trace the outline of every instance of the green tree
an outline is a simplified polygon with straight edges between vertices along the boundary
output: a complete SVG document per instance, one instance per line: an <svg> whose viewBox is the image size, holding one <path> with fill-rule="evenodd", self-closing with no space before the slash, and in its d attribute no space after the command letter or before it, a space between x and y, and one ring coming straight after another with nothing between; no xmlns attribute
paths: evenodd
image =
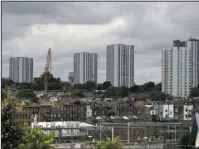
<svg viewBox="0 0 199 149"><path fill-rule="evenodd" d="M74 96L77 96L79 98L85 98L85 95L81 92L76 92L75 91Z"/></svg>
<svg viewBox="0 0 199 149"><path fill-rule="evenodd" d="M112 98L116 97L116 91L118 91L114 88L108 88L104 93L105 98Z"/></svg>
<svg viewBox="0 0 199 149"><path fill-rule="evenodd" d="M137 85L133 85L135 86L130 87L129 90L131 93L135 93L139 92L140 88L141 87Z"/></svg>
<svg viewBox="0 0 199 149"><path fill-rule="evenodd" d="M15 99L11 96L11 91L9 90L4 90L4 95L5 95L3 100L2 101L1 119L1 137L2 145L1 143L2 149L16 149L16 148L21 142L23 134L23 131L18 124L15 123L14 118L14 114L16 111L15 107L18 105L18 104Z"/></svg>
<svg viewBox="0 0 199 149"><path fill-rule="evenodd" d="M155 83L153 82L150 82L146 83L140 87L144 89L144 91L152 91L155 86Z"/></svg>
<svg viewBox="0 0 199 149"><path fill-rule="evenodd" d="M72 85L68 82L61 82L62 89L63 89L67 90L72 88Z"/></svg>
<svg viewBox="0 0 199 149"><path fill-rule="evenodd" d="M29 130L26 130L24 136L22 138L22 142L23 143L19 144L19 149L50 149L51 147L50 145L54 140L55 133L54 132L50 132L49 136L48 134L47 136L42 130L40 126L38 126Z"/></svg>
<svg viewBox="0 0 199 149"><path fill-rule="evenodd" d="M183 135L180 139L180 145L187 146L189 143L190 137L190 133L187 133Z"/></svg>
<svg viewBox="0 0 199 149"><path fill-rule="evenodd" d="M83 84L74 84L74 89L83 90Z"/></svg>
<svg viewBox="0 0 199 149"><path fill-rule="evenodd" d="M162 90L162 83L159 83L155 85L155 90L160 91Z"/></svg>
<svg viewBox="0 0 199 149"><path fill-rule="evenodd" d="M88 81L83 85L85 87L83 88L89 91L92 91L96 89L96 83L92 81Z"/></svg>
<svg viewBox="0 0 199 149"><path fill-rule="evenodd" d="M37 77L36 76L33 80L32 86L34 90L43 90L44 88L44 82L41 78Z"/></svg>
<svg viewBox="0 0 199 149"><path fill-rule="evenodd" d="M49 135L45 135L42 131L40 127L36 127L32 129L28 130L23 128L17 124L14 120L14 115L16 111L16 107L20 104L12 95L10 90L3 91L5 95L3 100L2 101L1 120L1 129L2 149L49 149L54 137L54 132L50 132L50 134Z"/></svg>
<svg viewBox="0 0 199 149"><path fill-rule="evenodd" d="M123 86L121 87L119 87L117 91L118 95L118 96L123 98L128 96L129 92L129 89L127 87Z"/></svg>
<svg viewBox="0 0 199 149"><path fill-rule="evenodd" d="M105 81L102 85L103 90L106 90L111 86L113 85L108 81Z"/></svg>
<svg viewBox="0 0 199 149"><path fill-rule="evenodd" d="M54 77L53 75L49 73L48 76L48 90L61 90L62 87L61 80L60 78L54 78ZM32 84L32 88L35 90L43 90L44 88L44 75L43 73L40 77L36 78L35 77Z"/></svg>
<svg viewBox="0 0 199 149"><path fill-rule="evenodd" d="M190 96L193 97L199 97L199 88L192 88L191 91Z"/></svg>
<svg viewBox="0 0 199 149"><path fill-rule="evenodd" d="M158 91L152 91L150 96L153 102L154 101L165 101L167 96L165 93Z"/></svg>
<svg viewBox="0 0 199 149"><path fill-rule="evenodd" d="M33 102L37 103L39 100L33 90L27 89L23 89L25 90L21 90L17 93L16 97L20 99L30 99L31 102Z"/></svg>
<svg viewBox="0 0 199 149"><path fill-rule="evenodd" d="M103 85L102 84L98 84L97 86L97 90L103 90Z"/></svg>
<svg viewBox="0 0 199 149"><path fill-rule="evenodd" d="M122 145L119 143L119 139L117 136L116 139L115 137L113 141L110 140L110 138L108 138L103 142L97 143L96 145L97 149L122 149Z"/></svg>
<svg viewBox="0 0 199 149"><path fill-rule="evenodd" d="M31 83L27 83L23 82L25 83L18 83L17 85L17 89L32 89L33 88Z"/></svg>
<svg viewBox="0 0 199 149"><path fill-rule="evenodd" d="M2 78L1 81L1 83L2 87L6 88L4 87L10 87L16 83L12 81L13 80L7 79Z"/></svg>

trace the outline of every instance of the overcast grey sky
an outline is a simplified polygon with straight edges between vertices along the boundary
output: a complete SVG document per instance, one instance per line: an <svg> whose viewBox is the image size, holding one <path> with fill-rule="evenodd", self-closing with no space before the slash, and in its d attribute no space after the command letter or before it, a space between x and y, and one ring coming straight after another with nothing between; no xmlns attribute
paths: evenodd
<svg viewBox="0 0 199 149"><path fill-rule="evenodd" d="M191 37L199 38L199 3L176 3L172 2L168 3L163 2L149 3L138 3L134 2L130 3L111 3L71 2L2 2L2 34L3 38L2 53L3 57L2 62L2 71L5 78L9 73L9 58L16 56L25 56L34 58L34 77L39 76L44 70L48 48L52 48L52 68L54 77L61 77L64 81L68 80L68 72L73 71L73 54L76 52L98 52L98 82L103 82L106 78L106 46L109 44L123 43L124 44L131 44L135 46L135 84L141 84L151 80L157 83L161 81L161 52L163 48L170 48L172 45L172 40L178 39L185 40Z"/></svg>

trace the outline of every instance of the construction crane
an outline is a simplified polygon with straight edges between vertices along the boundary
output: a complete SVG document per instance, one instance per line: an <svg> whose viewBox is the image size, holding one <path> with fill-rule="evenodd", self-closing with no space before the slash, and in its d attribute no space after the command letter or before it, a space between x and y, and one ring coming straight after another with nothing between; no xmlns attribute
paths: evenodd
<svg viewBox="0 0 199 149"><path fill-rule="evenodd" d="M51 53L51 49L49 48L47 55L46 64L43 75L44 77L44 94L47 95L48 89L48 82L51 76L52 72L52 66Z"/></svg>

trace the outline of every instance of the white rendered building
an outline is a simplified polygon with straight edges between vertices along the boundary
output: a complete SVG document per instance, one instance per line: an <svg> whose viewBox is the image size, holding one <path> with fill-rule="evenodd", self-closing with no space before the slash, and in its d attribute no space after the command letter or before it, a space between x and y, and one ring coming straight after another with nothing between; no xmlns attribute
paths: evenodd
<svg viewBox="0 0 199 149"><path fill-rule="evenodd" d="M134 47L133 45L115 44L113 45L108 45L107 48L107 58L106 65L107 63L106 72L107 81L110 81L111 83L114 87L118 87L123 86L130 87L134 85Z"/></svg>
<svg viewBox="0 0 199 149"><path fill-rule="evenodd" d="M9 59L9 78L15 82L24 83L22 82L30 83L33 79L33 58L21 57L14 57Z"/></svg>
<svg viewBox="0 0 199 149"><path fill-rule="evenodd" d="M88 117L92 117L92 110L91 105L87 105L86 108L86 115L87 119Z"/></svg>
<svg viewBox="0 0 199 149"><path fill-rule="evenodd" d="M84 83L88 81L93 81L97 83L97 79L98 63L98 58L97 53L92 53L85 52L81 53L75 53L74 56L74 84L80 84Z"/></svg>
<svg viewBox="0 0 199 149"><path fill-rule="evenodd" d="M174 106L173 104L169 104L165 103L162 104L158 103L160 104L155 104L152 106L152 110L150 112L151 115L155 115L158 117L156 118L162 119L166 119L170 118L170 119L174 118Z"/></svg>
<svg viewBox="0 0 199 149"><path fill-rule="evenodd" d="M93 125L83 122L75 121L60 121L44 122L39 122L35 121L31 123L31 128L35 128L36 126L40 126L44 133L48 135L49 135L53 128L55 129L55 137L67 137L82 136L86 136L87 134L87 133L82 131L81 129L88 127L93 127ZM62 128L64 129L61 129L61 133L59 129L56 128Z"/></svg>
<svg viewBox="0 0 199 149"><path fill-rule="evenodd" d="M170 49L164 49L162 53L162 91L167 94L169 94L175 97L189 97L191 87L196 87L199 83L199 40L197 39L190 39L187 41L178 41L180 40L173 41L173 47Z"/></svg>
<svg viewBox="0 0 199 149"><path fill-rule="evenodd" d="M191 104L184 104L183 107L183 120L192 120L192 119L193 105Z"/></svg>

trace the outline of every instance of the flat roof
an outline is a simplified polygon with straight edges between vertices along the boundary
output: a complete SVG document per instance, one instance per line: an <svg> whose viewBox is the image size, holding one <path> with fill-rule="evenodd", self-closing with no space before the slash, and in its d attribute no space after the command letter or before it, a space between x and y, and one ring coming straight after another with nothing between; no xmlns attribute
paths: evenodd
<svg viewBox="0 0 199 149"><path fill-rule="evenodd" d="M43 127L47 127L56 126L54 127L58 126L62 127L67 126L70 124L79 124L79 127L90 127L95 126L84 122L76 121L54 121L52 122L37 122L36 125L39 125Z"/></svg>

